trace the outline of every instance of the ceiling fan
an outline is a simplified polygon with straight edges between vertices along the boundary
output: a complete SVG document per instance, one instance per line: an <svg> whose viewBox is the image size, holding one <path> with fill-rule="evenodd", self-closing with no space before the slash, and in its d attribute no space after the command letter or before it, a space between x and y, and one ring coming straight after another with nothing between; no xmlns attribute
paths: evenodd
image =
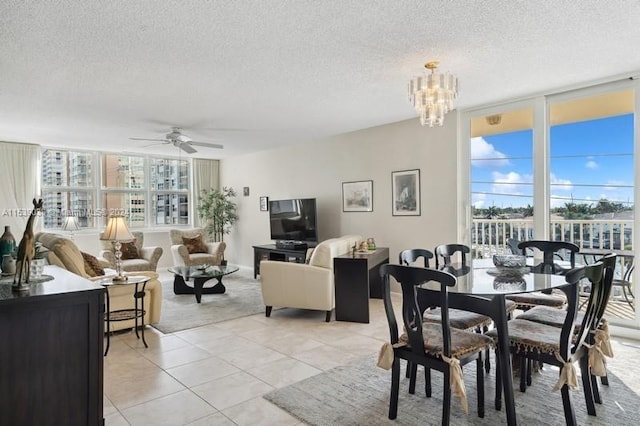
<svg viewBox="0 0 640 426"><path fill-rule="evenodd" d="M219 149L223 149L225 147L220 144L194 141L190 138L182 133L182 128L178 127L172 127L170 132L166 134L164 138L128 138L131 140L148 141L161 142L165 144L171 144L189 154L197 152L193 145Z"/></svg>

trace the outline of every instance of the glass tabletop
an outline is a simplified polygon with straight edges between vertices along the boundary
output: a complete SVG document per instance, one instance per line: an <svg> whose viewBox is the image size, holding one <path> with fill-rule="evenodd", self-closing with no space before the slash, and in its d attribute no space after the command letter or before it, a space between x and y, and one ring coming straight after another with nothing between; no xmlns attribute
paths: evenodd
<svg viewBox="0 0 640 426"><path fill-rule="evenodd" d="M457 285L448 288L449 292L479 295L512 294L532 292L559 287L567 284L565 276L533 272L530 266L522 268L496 268L493 264L492 259L473 259L469 265L455 264L441 269L457 277ZM422 287L433 289L439 288L437 284L424 283Z"/></svg>
<svg viewBox="0 0 640 426"><path fill-rule="evenodd" d="M225 265L208 265L186 266L174 266L169 268L168 271L186 278L192 277L197 278L203 277L214 278L222 277L235 272L239 270L239 266L231 264Z"/></svg>

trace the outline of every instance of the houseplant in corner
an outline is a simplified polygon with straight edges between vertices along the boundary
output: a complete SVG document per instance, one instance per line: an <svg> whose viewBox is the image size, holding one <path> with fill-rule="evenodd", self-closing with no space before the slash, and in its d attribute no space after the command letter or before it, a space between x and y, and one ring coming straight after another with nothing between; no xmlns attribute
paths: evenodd
<svg viewBox="0 0 640 426"><path fill-rule="evenodd" d="M222 190L216 189L203 189L198 199L198 205L197 210L199 218L203 221L205 231L209 240L215 242L224 242L224 234L229 234L232 226L238 219L236 202L232 201L236 194L233 188L223 187Z"/></svg>

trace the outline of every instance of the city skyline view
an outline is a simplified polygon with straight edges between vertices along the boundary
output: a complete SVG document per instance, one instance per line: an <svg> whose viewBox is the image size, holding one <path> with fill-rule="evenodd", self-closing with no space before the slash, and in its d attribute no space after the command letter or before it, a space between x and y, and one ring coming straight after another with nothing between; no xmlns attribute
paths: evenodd
<svg viewBox="0 0 640 426"><path fill-rule="evenodd" d="M626 209L633 207L634 162L634 114L624 114L615 116L557 125L550 127L550 189L552 209L562 207L568 203L583 204L594 206L604 199L621 205ZM534 153L532 128L531 129L471 138L471 203L476 209L499 208L522 208L533 205L533 157Z"/></svg>

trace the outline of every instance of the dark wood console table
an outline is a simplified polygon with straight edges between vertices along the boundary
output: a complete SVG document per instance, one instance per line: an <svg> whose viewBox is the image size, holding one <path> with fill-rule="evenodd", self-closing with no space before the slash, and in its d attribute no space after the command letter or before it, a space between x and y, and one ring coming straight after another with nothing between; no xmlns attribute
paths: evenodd
<svg viewBox="0 0 640 426"><path fill-rule="evenodd" d="M380 266L389 262L389 248L377 248L376 250L365 253L345 254L334 258L335 306L335 318L339 321L347 321L365 323L369 323L369 298L382 298L382 282L379 272Z"/></svg>
<svg viewBox="0 0 640 426"><path fill-rule="evenodd" d="M267 245L259 245L253 246L254 252L254 280L259 274L259 268L261 260L268 260L283 261L299 263L304 263L305 261L307 249L287 249L277 248L275 244L269 244ZM310 248L315 247L316 243L309 243L308 247Z"/></svg>
<svg viewBox="0 0 640 426"><path fill-rule="evenodd" d="M12 291L11 284L0 284L0 341L2 345L0 352L0 425L103 425L103 380L104 288L86 279L55 266L45 266L45 274L53 276L53 280L40 283L32 283L27 291L18 293Z"/></svg>

